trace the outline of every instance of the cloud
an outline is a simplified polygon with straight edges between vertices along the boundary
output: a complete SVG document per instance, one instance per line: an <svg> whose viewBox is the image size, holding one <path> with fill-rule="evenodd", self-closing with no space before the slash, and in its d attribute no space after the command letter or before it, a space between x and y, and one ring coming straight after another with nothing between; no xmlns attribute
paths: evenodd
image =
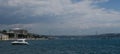
<svg viewBox="0 0 120 54"><path fill-rule="evenodd" d="M0 23L2 24L6 24L10 23L11 24L7 27L15 27L10 25L23 25L23 27L27 27L34 31L34 32L44 34L49 34L49 32L52 32L52 34L82 34L83 29L84 30L88 30L86 32L91 29L96 30L98 29L92 29L95 28L107 28L120 27L119 25L120 19L120 12L113 10L99 7L99 6L95 4L100 3L107 2L110 0L78 0L74 1L70 0L28 0L0 0L0 16L3 18L0 18L1 19L2 19ZM6 21L9 19L11 19L11 21ZM108 32L107 30L106 32ZM2 21L3 20L5 21Z"/></svg>

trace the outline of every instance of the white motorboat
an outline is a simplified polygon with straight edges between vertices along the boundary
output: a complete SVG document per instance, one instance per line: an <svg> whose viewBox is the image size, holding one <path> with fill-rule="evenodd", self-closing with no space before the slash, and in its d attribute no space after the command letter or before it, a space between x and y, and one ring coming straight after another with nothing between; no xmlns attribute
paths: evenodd
<svg viewBox="0 0 120 54"><path fill-rule="evenodd" d="M28 45L29 43L25 41L27 39L18 39L15 41L11 42L13 46L14 45Z"/></svg>

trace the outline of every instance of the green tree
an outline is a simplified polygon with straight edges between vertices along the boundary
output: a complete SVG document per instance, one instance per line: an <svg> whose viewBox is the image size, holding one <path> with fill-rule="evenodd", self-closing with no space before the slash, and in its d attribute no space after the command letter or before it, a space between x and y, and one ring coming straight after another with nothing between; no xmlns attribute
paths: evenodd
<svg viewBox="0 0 120 54"><path fill-rule="evenodd" d="M2 30L1 33L6 34L7 32L7 30Z"/></svg>

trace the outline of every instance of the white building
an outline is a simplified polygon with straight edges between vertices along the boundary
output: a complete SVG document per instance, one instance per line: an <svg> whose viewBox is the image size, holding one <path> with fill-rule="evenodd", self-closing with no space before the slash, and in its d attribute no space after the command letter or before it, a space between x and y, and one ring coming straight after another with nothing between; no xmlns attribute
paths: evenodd
<svg viewBox="0 0 120 54"><path fill-rule="evenodd" d="M27 35L28 33L28 31L20 28L13 28L12 30L11 28L9 32L11 33L22 34Z"/></svg>
<svg viewBox="0 0 120 54"><path fill-rule="evenodd" d="M4 34L1 34L0 32L0 40L9 40L9 36Z"/></svg>
<svg viewBox="0 0 120 54"><path fill-rule="evenodd" d="M18 28L12 28L14 29L10 29L9 32L7 32L9 36L10 40L12 38L16 38L14 39L19 38L27 38L28 36L28 31L24 29Z"/></svg>

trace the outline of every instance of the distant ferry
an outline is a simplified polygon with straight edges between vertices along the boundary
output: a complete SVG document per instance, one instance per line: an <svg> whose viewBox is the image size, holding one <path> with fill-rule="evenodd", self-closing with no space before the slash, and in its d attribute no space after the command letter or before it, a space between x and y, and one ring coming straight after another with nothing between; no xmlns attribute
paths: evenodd
<svg viewBox="0 0 120 54"><path fill-rule="evenodd" d="M10 43L13 45L28 45L29 43L25 41L27 39L17 39L17 40Z"/></svg>

